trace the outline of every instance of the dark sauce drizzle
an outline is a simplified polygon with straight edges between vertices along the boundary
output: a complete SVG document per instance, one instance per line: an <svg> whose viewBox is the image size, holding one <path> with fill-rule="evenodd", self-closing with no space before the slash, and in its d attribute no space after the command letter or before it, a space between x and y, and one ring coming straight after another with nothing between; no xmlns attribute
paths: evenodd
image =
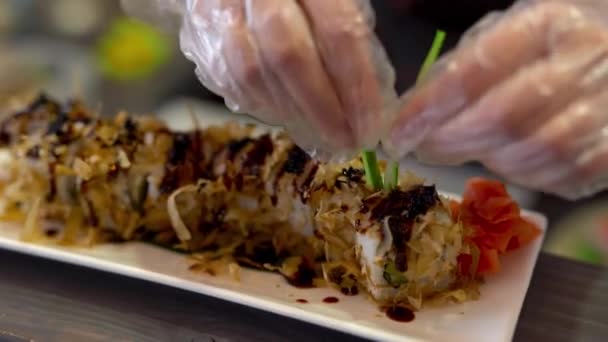
<svg viewBox="0 0 608 342"><path fill-rule="evenodd" d="M410 309L406 307L400 306L393 306L385 308L385 313L387 317L395 321L400 322L410 322L414 320L415 316L414 312Z"/></svg>
<svg viewBox="0 0 608 342"><path fill-rule="evenodd" d="M227 158L228 160L233 161L235 157L238 153L240 151L245 147L251 142L253 141L251 138L247 137L246 138L235 140L230 141L227 146L228 152L229 152Z"/></svg>
<svg viewBox="0 0 608 342"><path fill-rule="evenodd" d="M294 174L299 175L304 171L306 165L311 159L308 154L299 147L294 145L289 151L287 158L282 168L281 173L285 172Z"/></svg>
<svg viewBox="0 0 608 342"><path fill-rule="evenodd" d="M253 147L247 152L245 159L243 163L243 171L245 171L249 174L258 175L261 165L263 165L267 157L271 155L274 149L274 145L272 139L269 135L265 135L255 140Z"/></svg>
<svg viewBox="0 0 608 342"><path fill-rule="evenodd" d="M387 196L381 200L371 211L371 219L380 220L387 216L401 216L407 219L412 220L418 216L425 213L439 201L438 195L434 186L418 186L408 191L394 190Z"/></svg>
<svg viewBox="0 0 608 342"><path fill-rule="evenodd" d="M307 203L306 202L310 196L310 189L315 176L318 170L319 166L316 162L311 169L302 183L297 187L297 191L300 195L300 198L303 203Z"/></svg>
<svg viewBox="0 0 608 342"><path fill-rule="evenodd" d="M419 215L423 215L440 201L434 186L419 186L407 191L395 190L391 191L386 197L382 198L373 197L363 203L364 208L376 204L371 210L371 219L381 221L388 216L388 226L391 232L396 250L395 265L397 269L402 272L407 271L407 264L406 247L407 243L410 239L414 221ZM368 203L373 201L377 203Z"/></svg>
<svg viewBox="0 0 608 342"><path fill-rule="evenodd" d="M356 169L352 167L347 168L349 169L343 169L342 171L342 175L346 177L348 180L356 183L360 183L363 179L364 175L364 170L360 169Z"/></svg>
<svg viewBox="0 0 608 342"><path fill-rule="evenodd" d="M171 164L176 165L184 161L185 157L186 159L187 152L191 142L189 135L184 133L175 134L173 141L173 145L168 154L168 162Z"/></svg>
<svg viewBox="0 0 608 342"><path fill-rule="evenodd" d="M291 285L300 288L310 288L314 287L314 280L316 277L316 272L312 268L305 264L300 264L298 270L293 275L289 277L285 276L286 281Z"/></svg>
<svg viewBox="0 0 608 342"><path fill-rule="evenodd" d="M330 304L339 302L339 299L335 297L331 296L329 297L327 297L323 299L323 302L326 303L330 303Z"/></svg>

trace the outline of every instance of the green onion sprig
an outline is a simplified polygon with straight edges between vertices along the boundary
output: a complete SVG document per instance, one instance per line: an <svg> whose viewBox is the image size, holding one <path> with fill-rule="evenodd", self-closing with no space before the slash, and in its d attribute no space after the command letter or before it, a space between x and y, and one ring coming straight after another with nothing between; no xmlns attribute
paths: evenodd
<svg viewBox="0 0 608 342"><path fill-rule="evenodd" d="M368 184L374 189L381 189L383 185L383 181L380 173L380 169L377 162L376 152L368 150L364 150L362 153L362 157L364 168L365 173Z"/></svg>
<svg viewBox="0 0 608 342"><path fill-rule="evenodd" d="M384 189L389 191L393 189L398 186L399 172L399 163L395 161L391 161L385 170L384 179Z"/></svg>
<svg viewBox="0 0 608 342"><path fill-rule="evenodd" d="M366 178L369 184L373 189L378 190L384 189L388 191L392 190L398 185L399 173L399 163L395 161L391 161L385 170L384 177L381 176L380 169L378 165L376 153L374 151L364 150L361 155L363 161ZM437 30L430 49L425 59L417 77L417 85L426 77L429 70L436 61L440 54L442 48L445 41L446 33L441 30Z"/></svg>
<svg viewBox="0 0 608 342"><path fill-rule="evenodd" d="M441 30L437 30L433 41L430 49L427 55L419 72L417 79L417 85L427 76L428 72L433 64L435 63L438 58L442 48L445 41L446 33Z"/></svg>

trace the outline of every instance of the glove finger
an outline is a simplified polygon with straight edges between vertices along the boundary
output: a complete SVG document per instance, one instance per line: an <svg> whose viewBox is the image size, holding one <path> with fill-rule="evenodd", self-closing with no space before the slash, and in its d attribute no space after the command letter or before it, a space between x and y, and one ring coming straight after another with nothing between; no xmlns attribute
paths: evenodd
<svg viewBox="0 0 608 342"><path fill-rule="evenodd" d="M273 111L272 108L284 108L288 107L282 103L286 98L283 93L275 97L265 85L269 81L264 79L263 65L259 50L248 27L244 3L240 0L222 0L224 8L232 7L234 15L224 24L221 50L227 67L226 74L233 85L224 90L223 95L227 106L234 112L255 114L257 118L269 124L277 124L289 120L289 113L285 110Z"/></svg>
<svg viewBox="0 0 608 342"><path fill-rule="evenodd" d="M264 71L259 50L247 25L245 6L241 0L189 0L181 34L182 49L185 55L197 65L196 72L200 80L209 90L223 97L228 107L235 112L252 114L269 124L274 124L292 121L298 110L289 100L290 98L273 75ZM272 90L266 85L273 85Z"/></svg>
<svg viewBox="0 0 608 342"><path fill-rule="evenodd" d="M482 161L489 169L506 176L518 183L554 193L570 198L576 198L590 194L598 190L608 170L607 146L608 117L604 110L608 105L608 91L603 91L589 94L570 104L567 108L556 115L527 139L504 147Z"/></svg>
<svg viewBox="0 0 608 342"><path fill-rule="evenodd" d="M329 146L322 147L332 149L355 148L350 127L337 95L325 70L314 42L309 25L303 12L296 2L281 0L256 0L247 2L250 26L261 52L267 70L273 74L289 94L290 99L305 117L300 119L309 121L318 133L310 136L309 140L314 142L319 135L322 141L329 142ZM288 130L293 131L299 127L293 127L285 121Z"/></svg>
<svg viewBox="0 0 608 342"><path fill-rule="evenodd" d="M489 31L474 38L468 39L442 61L443 69L435 72L433 78L428 78L419 86L403 98L404 104L397 116L387 142L388 152L400 156L413 150L424 138L429 131L473 104L485 94L486 90L508 78L524 66L531 64L548 54L551 41L547 40L555 25L566 27L573 25L581 20L579 16L573 15L571 6L559 3L546 2L535 6L519 6L516 10L506 12Z"/></svg>
<svg viewBox="0 0 608 342"><path fill-rule="evenodd" d="M222 96L229 88L231 81L227 74L228 70L225 56L223 55L224 33L227 23L239 15L240 11L236 6L224 6L224 0L187 0L180 36L180 45L184 56L196 65L196 73L202 84L217 95Z"/></svg>
<svg viewBox="0 0 608 342"><path fill-rule="evenodd" d="M387 122L387 109L394 105L397 96L394 87L395 78L394 71L383 48L374 33L374 14L368 0L338 0L334 1L318 0L302 0L301 4L309 18L322 60L335 87L348 119L352 126L358 147L375 147L379 139L385 132L384 126Z"/></svg>
<svg viewBox="0 0 608 342"><path fill-rule="evenodd" d="M570 53L553 56L522 69L510 78L490 90L475 104L430 134L419 147L416 153L420 159L427 162L436 161L455 163L460 163L481 158L514 141L523 139L533 133L553 116L582 94L600 91L608 82L608 76L603 64L608 56L608 44L599 44L591 48L571 51ZM604 42L608 43L608 39L604 36Z"/></svg>

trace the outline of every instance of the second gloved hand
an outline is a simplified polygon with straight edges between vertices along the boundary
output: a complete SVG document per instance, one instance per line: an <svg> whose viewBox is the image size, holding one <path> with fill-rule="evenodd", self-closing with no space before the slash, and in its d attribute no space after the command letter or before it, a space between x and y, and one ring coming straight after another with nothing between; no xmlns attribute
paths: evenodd
<svg viewBox="0 0 608 342"><path fill-rule="evenodd" d="M391 155L398 157L412 151L423 161L439 164L458 164L469 161L479 161L490 169L512 181L531 188L573 198L589 195L608 187L608 0L530 0L520 2L506 12L493 14L484 19L465 36L457 48L440 61L421 85L409 92L387 138L382 143Z"/></svg>
<svg viewBox="0 0 608 342"><path fill-rule="evenodd" d="M224 98L229 108L236 112L251 114L268 123L284 126L297 143L305 148L330 155L351 155L364 147L375 147L385 130L383 117L397 98L394 88L394 72L374 32L374 16L368 0L157 0L143 7L155 6L159 9L171 9L181 15L180 43L185 56L195 63L197 76L207 88ZM127 8L134 8L135 0L123 1Z"/></svg>

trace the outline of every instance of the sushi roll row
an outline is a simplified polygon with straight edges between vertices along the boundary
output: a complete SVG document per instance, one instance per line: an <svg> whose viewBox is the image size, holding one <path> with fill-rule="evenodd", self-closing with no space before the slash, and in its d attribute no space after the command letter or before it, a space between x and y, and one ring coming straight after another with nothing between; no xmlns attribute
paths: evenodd
<svg viewBox="0 0 608 342"><path fill-rule="evenodd" d="M77 101L62 103L41 96L21 111L3 119L0 125L0 143L2 150L0 177L0 213L5 220L16 220L23 226L22 239L36 243L91 244L131 241L148 241L193 255L208 263L219 260L279 272L292 284L300 286L331 285L346 294L366 293L380 305L407 305L417 310L433 298L467 300L476 295L475 280L459 273L458 255L469 252L467 227L453 219L447 202L433 187L411 173L402 174L397 188L377 192L365 183L362 161L357 159L342 163L323 163L313 159L283 134L253 134L253 127L231 124L195 129L189 132L174 132L155 117L119 113L113 117L101 117Z"/></svg>

